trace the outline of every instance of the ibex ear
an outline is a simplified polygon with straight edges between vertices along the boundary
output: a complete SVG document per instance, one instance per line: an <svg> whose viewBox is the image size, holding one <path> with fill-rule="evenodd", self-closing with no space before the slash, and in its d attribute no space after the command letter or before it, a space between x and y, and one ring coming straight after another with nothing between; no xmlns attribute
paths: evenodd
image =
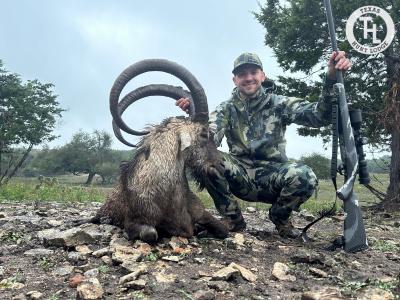
<svg viewBox="0 0 400 300"><path fill-rule="evenodd" d="M181 131L179 134L180 144L180 153L192 144L192 139L189 133L185 131Z"/></svg>

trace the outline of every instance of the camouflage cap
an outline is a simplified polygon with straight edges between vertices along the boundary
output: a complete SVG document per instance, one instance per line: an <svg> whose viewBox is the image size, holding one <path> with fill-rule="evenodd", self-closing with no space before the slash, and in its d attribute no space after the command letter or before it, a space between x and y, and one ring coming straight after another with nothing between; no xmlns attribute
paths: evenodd
<svg viewBox="0 0 400 300"><path fill-rule="evenodd" d="M263 67L260 59L257 54L253 53L251 53L245 52L247 53L243 53L235 59L234 63L234 67L232 73L236 74L235 73L239 67L246 64L250 64L255 65L263 69Z"/></svg>

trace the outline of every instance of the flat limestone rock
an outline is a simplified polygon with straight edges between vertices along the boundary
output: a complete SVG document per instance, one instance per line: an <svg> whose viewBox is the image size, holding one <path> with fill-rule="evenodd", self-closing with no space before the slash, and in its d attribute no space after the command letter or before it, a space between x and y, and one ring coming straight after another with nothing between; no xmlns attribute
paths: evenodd
<svg viewBox="0 0 400 300"><path fill-rule="evenodd" d="M142 252L138 250L129 246L116 245L112 254L112 260L120 263L131 262L136 262L140 260L142 256Z"/></svg>
<svg viewBox="0 0 400 300"><path fill-rule="evenodd" d="M46 229L38 232L39 239L43 241L44 245L48 246L65 247L70 247L79 245L84 244L91 244L96 242L96 239L92 237L89 233L84 230L80 228L73 228L63 231L56 229L52 228L50 229Z"/></svg>
<svg viewBox="0 0 400 300"><path fill-rule="evenodd" d="M244 279L245 279L250 282L254 282L257 280L257 276L249 270L235 263L232 263L228 266L238 270Z"/></svg>
<svg viewBox="0 0 400 300"><path fill-rule="evenodd" d="M230 266L223 268L212 274L213 281L214 280L228 280L234 275L239 273L239 270Z"/></svg>
<svg viewBox="0 0 400 300"><path fill-rule="evenodd" d="M146 273L148 269L146 265L144 264L140 264L136 266L135 271L124 276L120 278L119 283L121 285L126 283L127 282L134 281L142 274Z"/></svg>
<svg viewBox="0 0 400 300"><path fill-rule="evenodd" d="M286 264L280 262L276 262L273 267L272 274L273 277L280 281L296 281L296 277L292 275L288 274L290 269L289 268Z"/></svg>
<svg viewBox="0 0 400 300"><path fill-rule="evenodd" d="M335 287L331 287L327 286L329 287L324 287L318 290L309 291L302 294L301 299L302 300L343 300L347 298L342 297L339 288Z"/></svg>
<svg viewBox="0 0 400 300"><path fill-rule="evenodd" d="M82 283L78 285L77 290L77 299L87 300L91 300L102 299L104 292L102 287L100 284L99 280L96 278L89 278L89 279L82 281Z"/></svg>
<svg viewBox="0 0 400 300"><path fill-rule="evenodd" d="M24 255L34 257L40 257L49 256L53 254L54 254L54 250L52 250L44 248L38 248L34 249L31 249L24 252Z"/></svg>

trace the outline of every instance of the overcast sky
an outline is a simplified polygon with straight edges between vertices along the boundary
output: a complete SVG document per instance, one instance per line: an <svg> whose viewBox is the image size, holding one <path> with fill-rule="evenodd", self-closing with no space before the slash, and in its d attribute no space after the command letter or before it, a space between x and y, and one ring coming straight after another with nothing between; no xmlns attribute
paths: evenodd
<svg viewBox="0 0 400 300"><path fill-rule="evenodd" d="M124 0L106 1L49 1L10 0L2 2L0 25L0 58L7 70L20 74L24 80L37 78L44 83L53 83L62 108L67 109L55 130L61 136L49 146L59 146L69 141L74 133L81 129L85 131L104 130L112 134L111 117L108 107L108 97L111 86L120 72L131 64L146 58L165 58L183 65L195 75L206 91L210 111L229 97L233 86L231 71L234 59L242 52L256 52L262 59L267 76L274 79L283 72L277 63L272 50L264 45L264 29L253 16L252 12L259 11L258 0L243 0L239 1L225 0L180 1L176 0L162 1L149 0L145 1ZM160 122L165 117L182 114L171 99L154 97L143 100L129 108L124 115L124 120L135 129L140 129L147 124ZM329 155L330 150L324 152L320 138L306 138L298 136L294 126L290 126L286 135L288 157L298 158L304 154L317 152ZM124 91L125 93L141 85L152 83L169 83L179 85L184 84L168 75L152 72L133 80ZM130 149L114 139L113 148Z"/></svg>

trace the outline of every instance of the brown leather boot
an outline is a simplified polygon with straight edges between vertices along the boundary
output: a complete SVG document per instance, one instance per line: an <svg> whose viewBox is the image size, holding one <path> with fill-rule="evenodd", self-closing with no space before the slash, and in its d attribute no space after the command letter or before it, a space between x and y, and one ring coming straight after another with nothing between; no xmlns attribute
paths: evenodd
<svg viewBox="0 0 400 300"><path fill-rule="evenodd" d="M289 221L285 224L276 224L276 227L280 236L286 238L296 239L297 238L301 235L301 231L294 227L291 221Z"/></svg>

